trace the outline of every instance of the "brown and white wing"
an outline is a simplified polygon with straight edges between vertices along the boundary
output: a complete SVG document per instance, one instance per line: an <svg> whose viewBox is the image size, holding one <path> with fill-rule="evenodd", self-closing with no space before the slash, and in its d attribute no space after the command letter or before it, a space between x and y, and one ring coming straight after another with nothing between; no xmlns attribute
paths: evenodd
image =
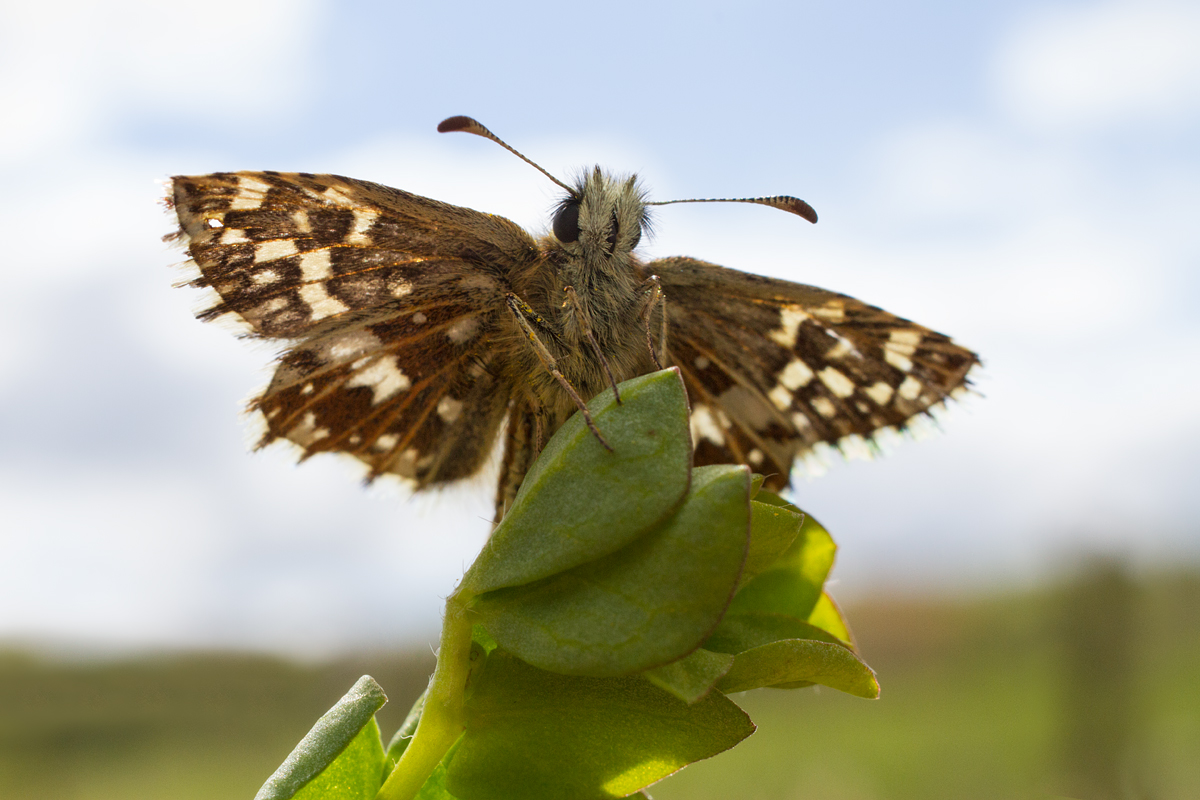
<svg viewBox="0 0 1200 800"><path fill-rule="evenodd" d="M389 472L415 480L419 487L469 476L483 464L504 414L509 393L489 345L502 318L508 275L539 257L535 241L511 221L371 183L332 175L245 172L174 178L168 202L178 214L180 229L174 236L184 242L200 274L191 284L215 290L215 303L199 315L206 320L231 316L247 325L252 335L290 341L269 387L252 403L266 418L264 442L288 438L308 455L327 451L349 453L367 464L371 477Z"/></svg>
<svg viewBox="0 0 1200 800"><path fill-rule="evenodd" d="M682 370L691 402L696 464L741 462L768 476L769 488L786 487L794 460L822 443L845 447L870 442L882 428L904 429L909 421L966 388L968 371L979 361L975 354L941 334L847 296L812 287L749 274L688 258L668 258L646 264L646 272L658 275L666 297L669 320L668 358Z"/></svg>

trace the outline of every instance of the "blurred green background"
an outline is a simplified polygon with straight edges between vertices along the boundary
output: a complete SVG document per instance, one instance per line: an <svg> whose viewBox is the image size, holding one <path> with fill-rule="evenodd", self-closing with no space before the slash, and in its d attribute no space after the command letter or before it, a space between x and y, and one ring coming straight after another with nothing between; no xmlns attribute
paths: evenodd
<svg viewBox="0 0 1200 800"><path fill-rule="evenodd" d="M856 604L846 610L867 661L881 674L882 698L871 703L829 690L759 691L736 696L760 728L734 751L691 766L653 788L655 800L814 798L826 800L1070 797L1188 799L1200 797L1200 572L1132 576L1117 562L1098 560L1068 578L1035 590L970 597L904 597ZM377 678L391 697L379 718L386 737L396 729L433 667L430 652L366 654L333 662L304 664L259 656L205 653L105 662L57 661L11 650L0 659L0 796L8 800L188 800L248 800L311 725L364 672Z"/></svg>

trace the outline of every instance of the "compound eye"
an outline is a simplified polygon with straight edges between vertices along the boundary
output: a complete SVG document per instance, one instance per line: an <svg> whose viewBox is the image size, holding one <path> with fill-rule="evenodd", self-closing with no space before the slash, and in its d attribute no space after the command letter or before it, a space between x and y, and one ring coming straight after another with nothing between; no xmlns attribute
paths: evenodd
<svg viewBox="0 0 1200 800"><path fill-rule="evenodd" d="M552 229L555 236L561 243L572 243L578 241L580 234L579 217L580 205L577 200L568 198L555 214L552 223Z"/></svg>
<svg viewBox="0 0 1200 800"><path fill-rule="evenodd" d="M619 230L617 214L613 211L611 218L611 229L607 238L607 250L610 254L614 252Z"/></svg>

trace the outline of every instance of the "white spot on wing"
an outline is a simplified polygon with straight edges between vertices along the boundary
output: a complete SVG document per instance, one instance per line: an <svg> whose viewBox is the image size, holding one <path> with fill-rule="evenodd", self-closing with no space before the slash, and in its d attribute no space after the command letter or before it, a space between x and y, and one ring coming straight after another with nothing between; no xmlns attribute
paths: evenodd
<svg viewBox="0 0 1200 800"><path fill-rule="evenodd" d="M813 371L802 361L798 359L792 359L780 374L778 378L779 383L789 390L794 390L808 384L814 376Z"/></svg>
<svg viewBox="0 0 1200 800"><path fill-rule="evenodd" d="M349 310L347 306L339 300L329 295L323 283L312 283L303 285L298 289L298 293L301 298L309 307L313 321L335 315Z"/></svg>
<svg viewBox="0 0 1200 800"><path fill-rule="evenodd" d="M341 190L336 187L331 186L321 193L320 197L326 200L339 205L353 205L351 198Z"/></svg>
<svg viewBox="0 0 1200 800"><path fill-rule="evenodd" d="M306 252L300 256L301 279L306 282L324 280L332 277L332 268L330 251L325 249Z"/></svg>
<svg viewBox="0 0 1200 800"><path fill-rule="evenodd" d="M253 283L257 285L264 285L276 282L280 279L279 273L272 269L267 268L255 271L250 276Z"/></svg>
<svg viewBox="0 0 1200 800"><path fill-rule="evenodd" d="M888 363L904 372L909 372L912 368L911 358L924 335L918 331L907 329L898 329L890 332L889 339L884 345L884 357Z"/></svg>
<svg viewBox="0 0 1200 800"><path fill-rule="evenodd" d="M397 394L410 388L412 382L399 367L395 356L387 356L379 359L370 366L358 371L345 385L349 388L364 386L371 388L373 392L372 405L377 405Z"/></svg>
<svg viewBox="0 0 1200 800"><path fill-rule="evenodd" d="M818 374L822 381L830 390L834 395L840 398L850 397L855 392L855 386L853 382L841 372L832 367L827 367Z"/></svg>
<svg viewBox="0 0 1200 800"><path fill-rule="evenodd" d="M396 445L399 440L398 435L389 433L379 436L372 445L373 449L381 451L386 451L391 449Z"/></svg>
<svg viewBox="0 0 1200 800"><path fill-rule="evenodd" d="M910 401L916 399L921 393L923 386L921 382L909 375L902 384L898 387L897 394L902 398Z"/></svg>
<svg viewBox="0 0 1200 800"><path fill-rule="evenodd" d="M229 245L249 242L244 230L232 228L225 228L218 242L223 245Z"/></svg>
<svg viewBox="0 0 1200 800"><path fill-rule="evenodd" d="M891 386L885 382L879 381L870 387L864 390L864 393L879 406L886 406L890 401L893 394L893 390Z"/></svg>
<svg viewBox="0 0 1200 800"><path fill-rule="evenodd" d="M791 349L795 346L797 338L799 325L810 316L798 305L790 305L780 308L780 327L768 332L767 336L787 349Z"/></svg>
<svg viewBox="0 0 1200 800"><path fill-rule="evenodd" d="M462 402L447 395L442 397L439 401L437 407L437 414L447 423L453 423L460 416L463 406Z"/></svg>
<svg viewBox="0 0 1200 800"><path fill-rule="evenodd" d="M311 223L306 210L301 209L294 212L291 217L297 232L307 234L312 232Z"/></svg>
<svg viewBox="0 0 1200 800"><path fill-rule="evenodd" d="M750 463L755 466L761 465L764 459L764 454L759 448L754 448L748 453L747 458Z"/></svg>
<svg viewBox="0 0 1200 800"><path fill-rule="evenodd" d="M690 420L692 437L694 446L698 445L701 438L709 440L718 446L725 446L725 440L724 433L714 417L711 410L707 405L697 404L693 409Z"/></svg>
<svg viewBox="0 0 1200 800"><path fill-rule="evenodd" d="M427 316L422 312L418 311L412 315L411 320L414 324L421 325L427 322Z"/></svg>
<svg viewBox="0 0 1200 800"><path fill-rule="evenodd" d="M705 370L710 366L711 362L709 359L703 356L697 356L694 360L694 365L697 370Z"/></svg>
<svg viewBox="0 0 1200 800"><path fill-rule="evenodd" d="M832 401L825 397L817 397L810 401L810 404L817 413L826 418L831 418L837 415L837 410Z"/></svg>
<svg viewBox="0 0 1200 800"><path fill-rule="evenodd" d="M790 391L782 385L778 384L769 391L768 397L776 407L782 410L788 409L791 405L793 400L793 396Z"/></svg>
<svg viewBox="0 0 1200 800"><path fill-rule="evenodd" d="M885 349L884 356L886 362L903 372L907 372L911 371L913 365L911 360L906 356L898 353L890 349Z"/></svg>
<svg viewBox="0 0 1200 800"><path fill-rule="evenodd" d="M845 317L845 311L841 300L834 300L821 307L812 310L811 314L829 323L839 324L843 322Z"/></svg>
<svg viewBox="0 0 1200 800"><path fill-rule="evenodd" d="M307 448L317 441L330 435L328 429L316 426L315 412L306 412L300 422L287 432L287 438L303 447Z"/></svg>
<svg viewBox="0 0 1200 800"><path fill-rule="evenodd" d="M791 416L791 420L797 431L802 431L806 429L811 428L812 424L810 419L804 414L800 412L796 412Z"/></svg>
<svg viewBox="0 0 1200 800"><path fill-rule="evenodd" d="M396 277L388 278L387 285L388 289L392 296L397 298L405 296L411 293L413 289L412 283L401 278Z"/></svg>
<svg viewBox="0 0 1200 800"><path fill-rule="evenodd" d="M365 246L372 243L368 233L378 216L378 212L370 209L356 209L352 210L354 221L353 227L346 237L346 244Z"/></svg>
<svg viewBox="0 0 1200 800"><path fill-rule="evenodd" d="M358 330L342 334L325 348L324 361L333 363L353 360L380 347L382 343L378 337L366 330Z"/></svg>
<svg viewBox="0 0 1200 800"><path fill-rule="evenodd" d="M478 317L467 317L458 320L447 329L446 333L451 342L458 344L463 344L475 337L478 333L480 327L480 323Z"/></svg>
<svg viewBox="0 0 1200 800"><path fill-rule="evenodd" d="M271 189L270 185L250 176L243 175L238 177L238 193L230 204L230 210L253 210L261 207L266 194Z"/></svg>
<svg viewBox="0 0 1200 800"><path fill-rule="evenodd" d="M279 259L295 255L298 251L294 240L287 239L262 242L255 247L255 263Z"/></svg>

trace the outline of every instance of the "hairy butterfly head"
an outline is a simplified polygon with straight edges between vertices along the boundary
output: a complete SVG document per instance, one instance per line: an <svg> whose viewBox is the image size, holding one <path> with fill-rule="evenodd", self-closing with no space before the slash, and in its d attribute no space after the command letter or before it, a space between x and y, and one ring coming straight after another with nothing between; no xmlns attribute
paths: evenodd
<svg viewBox="0 0 1200 800"><path fill-rule="evenodd" d="M598 268L611 261L627 261L650 225L645 195L635 176L619 178L603 171L599 166L578 181L568 195L559 202L552 217L552 232L569 256L580 259L588 266Z"/></svg>

